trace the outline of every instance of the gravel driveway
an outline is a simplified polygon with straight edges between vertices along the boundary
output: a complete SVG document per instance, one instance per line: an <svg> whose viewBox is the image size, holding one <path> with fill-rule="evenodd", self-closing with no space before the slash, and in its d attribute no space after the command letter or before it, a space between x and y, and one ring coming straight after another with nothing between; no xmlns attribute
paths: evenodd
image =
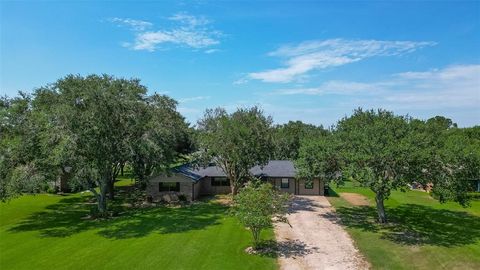
<svg viewBox="0 0 480 270"><path fill-rule="evenodd" d="M369 269L368 263L364 260L359 252L355 247L352 240L342 227L338 224L336 215L327 199L322 196L295 196L291 208L291 213L288 217L291 227L287 224L283 223L277 223L275 227L275 233L280 252L279 259L280 269L288 270L299 269Z"/></svg>

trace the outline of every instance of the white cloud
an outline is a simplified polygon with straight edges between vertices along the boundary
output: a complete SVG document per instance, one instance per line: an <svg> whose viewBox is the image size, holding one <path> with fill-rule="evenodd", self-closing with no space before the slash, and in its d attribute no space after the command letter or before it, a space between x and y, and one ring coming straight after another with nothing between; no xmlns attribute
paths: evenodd
<svg viewBox="0 0 480 270"><path fill-rule="evenodd" d="M202 100L206 100L212 98L209 96L196 96L194 97L181 98L177 101L179 101L179 103L184 103L189 102Z"/></svg>
<svg viewBox="0 0 480 270"><path fill-rule="evenodd" d="M432 46L436 44L435 42L394 41L361 40L329 39L330 40L312 41L304 42L297 45L285 45L267 55L271 56L283 58L285 67L262 71L249 73L247 78L259 80L266 82L286 83L296 80L311 71L344 65L377 56L390 56L401 55L412 52L423 47Z"/></svg>
<svg viewBox="0 0 480 270"><path fill-rule="evenodd" d="M149 22L129 19L115 18L109 21L119 24L129 26L134 31L135 37L133 42L124 42L123 46L136 50L141 50L154 51L158 49L163 45L170 44L198 49L207 48L220 43L219 38L222 33L209 27L210 21L203 17L198 17L184 13L178 13L166 19L173 23L172 27L155 30L150 30L155 26ZM205 53L212 53L216 49L208 49Z"/></svg>
<svg viewBox="0 0 480 270"><path fill-rule="evenodd" d="M398 83L390 87L392 94L384 97L385 101L391 104L396 104L409 107L421 106L433 108L444 107L455 107L459 108L472 107L480 108L480 65L457 65L438 70L434 70L426 72L410 72L397 74L398 79L392 81ZM399 89L404 89L407 91L399 91Z"/></svg>
<svg viewBox="0 0 480 270"><path fill-rule="evenodd" d="M132 30L137 31L143 31L148 28L152 27L154 25L151 23L146 21L136 20L128 18L113 18L108 20L111 21L109 22L115 23L120 26L127 26L131 28Z"/></svg>
<svg viewBox="0 0 480 270"><path fill-rule="evenodd" d="M329 81L317 87L306 88L302 88L280 89L271 94L278 95L293 95L297 94L314 95L320 95L333 94L346 95L358 93L363 93L367 91L373 93L380 85L369 83L352 82L344 81Z"/></svg>
<svg viewBox="0 0 480 270"><path fill-rule="evenodd" d="M240 85L244 84L248 82L248 79L244 77L242 78L241 78L237 80L236 80L232 83L235 85Z"/></svg>
<svg viewBox="0 0 480 270"><path fill-rule="evenodd" d="M167 19L170 19L168 20L177 21L182 23L185 25L192 27L203 26L208 24L211 23L209 20L202 16L198 17L196 17L184 12L179 13L175 14Z"/></svg>
<svg viewBox="0 0 480 270"><path fill-rule="evenodd" d="M372 107L407 108L416 108L421 107L425 109L434 108L451 108L480 107L480 65L458 65L424 72L409 72L394 74L389 80L383 81L365 83L361 82L337 81L331 81L324 83L317 87L304 88L281 89L269 94L276 95L343 95L351 98L346 102L356 106Z"/></svg>
<svg viewBox="0 0 480 270"><path fill-rule="evenodd" d="M219 49L210 49L203 51L207 54L210 54L220 51Z"/></svg>

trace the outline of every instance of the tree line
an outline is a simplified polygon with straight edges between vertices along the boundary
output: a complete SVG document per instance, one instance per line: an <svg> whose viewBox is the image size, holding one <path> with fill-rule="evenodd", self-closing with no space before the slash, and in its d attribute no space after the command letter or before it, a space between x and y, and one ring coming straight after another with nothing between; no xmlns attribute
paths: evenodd
<svg viewBox="0 0 480 270"><path fill-rule="evenodd" d="M273 119L256 106L238 109L231 113L221 108L207 110L195 127L191 126L177 110L177 102L166 95L150 94L138 79L126 79L103 75L69 75L51 84L37 89L30 95L22 93L12 98L4 97L0 99L0 199L4 201L26 192L39 192L46 189L46 183L62 177L68 177L70 186L77 190L90 190L97 200L99 213L106 214L108 200L114 199L114 181L126 163L131 169L138 188L144 188L150 176L166 170L183 159L197 162L199 166L214 162L223 170L230 180L233 195L250 180L249 169L256 165L264 165L271 159L289 159L295 161L299 176L308 179L320 178L325 181L340 183L353 179L374 191L380 222L387 222L383 203L394 189L406 190L414 181L424 185L432 184L432 195L441 201L455 201L467 206L470 180L480 179L480 127L458 128L450 119L439 116L424 121L384 110L355 110L351 116L345 117L329 128L293 121L280 125L273 125Z"/></svg>

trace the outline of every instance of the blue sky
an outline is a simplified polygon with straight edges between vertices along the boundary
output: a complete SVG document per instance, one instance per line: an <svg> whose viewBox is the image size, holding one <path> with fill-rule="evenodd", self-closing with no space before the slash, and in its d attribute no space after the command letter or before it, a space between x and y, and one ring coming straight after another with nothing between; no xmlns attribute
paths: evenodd
<svg viewBox="0 0 480 270"><path fill-rule="evenodd" d="M369 108L384 108L423 119L438 115L450 117L461 126L480 125L480 1L383 1L315 2L231 1L93 2L87 1L65 2L1 2L0 6L1 17L0 64L0 93L12 96L19 90L30 92L35 88L52 82L68 74L108 73L116 76L140 78L150 91L164 93L179 101L179 111L192 123L196 123L205 109L220 106L233 110L238 107L259 105L279 123L296 120L329 126L358 107Z"/></svg>

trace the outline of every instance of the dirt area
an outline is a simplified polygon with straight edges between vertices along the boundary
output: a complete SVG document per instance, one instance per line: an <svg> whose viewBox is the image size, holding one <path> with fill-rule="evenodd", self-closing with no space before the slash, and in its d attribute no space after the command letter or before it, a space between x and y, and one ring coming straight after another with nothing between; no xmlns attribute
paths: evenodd
<svg viewBox="0 0 480 270"><path fill-rule="evenodd" d="M370 202L367 197L364 196L360 194L352 193L340 193L340 196L344 199L351 204L355 206L366 206L370 205Z"/></svg>
<svg viewBox="0 0 480 270"><path fill-rule="evenodd" d="M348 234L338 223L338 219L333 209L327 199L322 196L296 196L291 207L291 214L287 217L290 224L282 223L275 224L275 233L279 248L279 262L281 270L313 269L317 270L324 269L368 269L369 265L363 258L354 245L352 240Z"/></svg>
<svg viewBox="0 0 480 270"><path fill-rule="evenodd" d="M213 199L214 202L227 206L233 205L232 204L232 196L230 195L226 195L223 194L219 195L215 195Z"/></svg>

